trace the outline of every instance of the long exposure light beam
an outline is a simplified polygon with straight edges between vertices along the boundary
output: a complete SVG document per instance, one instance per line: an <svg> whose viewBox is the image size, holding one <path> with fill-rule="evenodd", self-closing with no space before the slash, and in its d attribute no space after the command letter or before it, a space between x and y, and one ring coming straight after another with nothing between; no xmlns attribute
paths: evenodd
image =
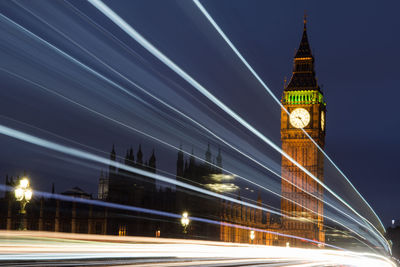
<svg viewBox="0 0 400 267"><path fill-rule="evenodd" d="M261 78L253 68L242 55L222 30L205 8L200 2L199 0L192 0L195 4L216 30L231 48L234 52L248 69L264 88L268 93L281 108L288 114L290 114L289 112L282 104L279 100L264 82ZM347 177L341 170L311 136L302 128L301 129L306 135L331 163L339 172L346 180L353 189L369 208L373 213L378 220L383 231L386 232L385 228L383 224L378 216L369 204L354 186Z"/></svg>
<svg viewBox="0 0 400 267"><path fill-rule="evenodd" d="M156 215L166 217L177 219L181 218L183 215L179 214L157 210L122 204L97 200L90 199L80 198L59 194L40 191L35 190L34 195L41 197L60 200L62 201L75 202L84 204L88 204L101 207L106 207L110 208L143 213L152 215ZM253 230L259 232L296 239L305 240L312 243L317 244L322 244L325 246L344 251L345 249L332 245L319 242L314 240L296 236L273 231L269 231L267 230L254 227L249 227L235 224L231 223L222 222L203 218L190 216L189 219L195 221L211 224L220 225L248 230ZM8 186L0 185L0 191L11 191L15 189L12 186Z"/></svg>
<svg viewBox="0 0 400 267"><path fill-rule="evenodd" d="M65 154L72 156L99 163L113 166L119 169L123 169L132 172L164 182L172 184L194 191L239 204L253 208L258 209L278 215L288 217L287 215L256 205L219 194L194 186L163 176L149 172L120 163L116 162L110 160L79 149L69 147L34 136L2 125L0 125L0 134L2 134L29 143ZM286 235L281 233L259 229L261 231L298 239L305 239L302 237L298 237L291 235ZM317 243L335 248L339 248L322 242L306 239L311 242ZM111 207L124 209L125 205L121 205L113 203L106 203L114 206ZM51 193L39 192L44 196L49 196ZM200 221L200 220L207 223L207 219L196 218ZM139 211L131 206L126 206L127 207L131 207L130 210ZM234 227L234 224L225 223L225 225ZM62 195L58 198L64 197L63 200L68 200L68 198ZM145 212L146 209L141 208L141 212ZM101 200L98 204L104 203ZM212 220L208 220L208 221L210 224ZM166 212L164 216L168 215ZM84 198L82 201L86 201ZM156 214L155 212L150 214ZM360 236L360 235L354 232L356 234Z"/></svg>
<svg viewBox="0 0 400 267"><path fill-rule="evenodd" d="M140 99L136 96L127 90L89 67L66 53L53 45L14 22L3 15L2 16L6 19L13 24L24 31L24 32L42 42L59 53L63 56L87 70L91 73L102 79L131 96L145 104L147 104ZM177 112L186 118L190 120L229 146L243 155L254 161L260 165L273 173L279 177L282 177L275 173L264 165L253 159L220 138L205 127L161 100L149 93L138 85L134 83L124 76L116 71L86 50L81 47L78 43L72 42L76 45L82 49L90 55L94 57L101 63L120 76L142 91L149 95L169 108ZM331 206L336 210L342 213L352 219L357 223L363 226L359 222L355 220L349 215L328 203L325 203ZM247 179L239 177L249 182L270 192L273 192ZM56 29L41 19L36 17L61 34L68 39L68 37L64 35ZM345 226L345 228L349 230L362 238L364 237L354 231ZM147 136L154 139L153 137L135 129L138 132ZM166 143L156 138L157 141L160 141L165 144ZM336 220L330 219L335 222L338 223ZM324 218L331 219L326 216ZM76 104L78 104L74 101L71 101ZM81 105L81 107L88 108ZM98 115L100 114L97 112L95 113ZM308 195L310 193L305 191ZM303 191L303 189L298 188ZM343 226L340 222L339 224ZM32 12L28 11L32 14Z"/></svg>
<svg viewBox="0 0 400 267"><path fill-rule="evenodd" d="M66 146L31 135L2 125L0 125L0 134L1 134L29 143L64 154L90 161L96 162L101 164L114 166L118 169L121 169L158 180L160 181L178 186L207 195L249 207L262 210L276 215L287 216L278 212L233 198L207 190L188 184L157 174L146 171L104 158L100 156L78 149Z"/></svg>
<svg viewBox="0 0 400 267"><path fill-rule="evenodd" d="M35 15L30 11L24 8L38 19L47 25L80 48L116 74L140 90L170 109L197 125L228 146L232 149L246 157L275 175L291 184L295 187L309 195L323 202L352 220L361 226L366 227L351 216L331 204L301 188L275 172L266 166L232 145L217 135L201 124L162 100L153 95L143 88L115 70L94 55L89 51L85 49L58 30L40 18ZM5 19L26 33L53 49L60 54L96 76L122 91L132 97L146 105L148 104L118 84L112 81L103 75L99 73L50 43L18 24L1 14ZM153 136L118 121L87 107L56 92L40 85L32 81L26 79L19 75L3 69L6 72L33 84L66 100L100 116L119 124L165 145L178 150L178 148ZM282 196L275 192L250 180L224 169L223 170L233 174L246 181L269 192L282 197ZM355 231L339 222L322 214L321 215L330 220L343 226L353 233L362 238L365 238ZM296 202L286 199L308 210L309 209ZM190 155L190 152L183 151L185 154ZM195 156L198 160L204 160L196 156ZM319 214L314 211L311 212ZM214 167L218 167L215 164Z"/></svg>
<svg viewBox="0 0 400 267"><path fill-rule="evenodd" d="M76 105L81 108L93 113L103 118L111 121L114 123L118 124L131 130L139 133L145 136L172 148L177 150L178 148L164 141L146 133L110 117L94 110L77 102L58 93L52 90L37 83L27 79L15 73L9 72L8 70L0 69L24 81L32 84L35 86L40 88L61 98L66 101ZM318 213L294 201L284 197L270 189L260 185L237 174L233 173L226 169L222 169L222 170L232 174L259 187L277 196L285 199L310 211L310 212L318 214ZM361 238L365 238L364 237L347 226L332 218L328 216L321 214L323 216L327 219L340 225L347 229ZM295 217L291 219L301 220L301 218ZM185 154L189 155L189 152L183 151ZM200 160L203 160L197 156L193 156ZM368 246L367 244L360 240L358 240ZM323 201L322 199L319 200Z"/></svg>
<svg viewBox="0 0 400 267"><path fill-rule="evenodd" d="M68 40L95 59L101 64L114 73L147 95L168 108L196 125L235 151L249 159L270 172L279 178L283 179L297 188L303 191L312 197L316 198L321 201L325 201L304 190L280 175L276 172L266 166L249 155L238 149L200 123L190 117L181 111L152 94L141 86L114 69L109 65L66 35L58 29L18 3L15 3L19 6ZM161 140L147 134L132 127L128 127L127 125L113 119L112 121L129 128L146 136L173 148L178 151L178 147L169 144ZM12 75L31 83L67 100L67 98L55 92L21 76L3 69L5 71ZM242 179L243 180L274 194L278 194L277 193L248 179L236 174L235 174L228 170L223 169L221 170L232 174ZM69 101L97 114L103 117L111 118L95 111L72 100L68 99ZM81 62L79 62L81 66L85 66L85 69L90 69L92 73L103 79L105 77ZM137 97L127 90L118 85L115 87L138 100ZM74 59L73 63L79 61L69 55L69 59ZM204 161L204 160L197 156L193 155L197 160ZM220 168L216 164L210 163L214 168ZM185 154L190 155L189 152L182 150ZM55 48L50 43L50 48ZM127 50L131 50L128 46ZM109 82L106 78L105 82ZM117 84L110 84L114 86ZM115 36L114 38L118 40Z"/></svg>
<svg viewBox="0 0 400 267"><path fill-rule="evenodd" d="M24 31L24 32L42 42L59 53L63 56L87 70L91 73L111 84L112 86L116 87L131 96L145 104L147 104L140 99L136 96L119 85L105 77L81 62L77 60L63 51L49 43L43 39L24 28L3 15L2 16L6 19L13 24ZM197 125L204 129L236 151L247 157L268 170L275 174L279 177L285 180L286 179L275 173L267 167L250 157L248 155L237 149L210 131L205 127L184 114L175 109L171 106L147 92L147 91L131 81L121 74L120 74L104 63L99 59L93 55L98 61L109 68L109 69L118 74L142 91L151 96L160 102L193 122ZM319 199L333 208L353 220L358 224L364 227L366 227L356 220L336 207L327 202L326 203L323 199ZM365 238L355 231L339 222L327 216L321 215L328 219L343 226L351 232L362 238ZM270 192L276 193L245 178L240 176L238 177L251 183ZM136 129L132 129L149 137L154 139L154 137L140 131ZM157 139L155 140L170 146L171 145L162 141L162 140ZM299 189L309 194L313 197L317 197L300 188ZM63 34L53 27L51 28L55 30L61 34ZM91 55L92 55L88 50L83 50ZM73 43L79 47L80 47L78 43ZM40 19L43 22L50 26L49 24ZM98 116L101 113L95 112ZM296 204L302 206L298 203L294 202ZM81 107L88 108L81 105ZM179 148L173 147L177 150ZM296 188L298 186L293 184ZM68 38L67 36L63 35L63 36ZM32 12L28 11L32 14ZM188 154L187 152L184 153Z"/></svg>
<svg viewBox="0 0 400 267"><path fill-rule="evenodd" d="M48 149L72 156L99 163L113 166L119 169L123 169L127 171L132 172L164 182L172 184L207 195L225 200L252 208L258 209L278 215L288 217L287 215L256 205L233 198L210 191L194 186L160 175L149 172L117 162L111 161L110 160L88 152L74 148L69 147L53 142L1 125L0 126L0 134L2 134L29 143ZM235 227L240 227L244 229L257 229L262 232L299 239L304 239L310 242L334 248L341 248L321 242L291 235L284 234L277 232L261 229L243 226L238 226L234 224L226 223L222 223L225 225ZM130 210L139 211L138 208L107 202L107 205L114 205L111 207L123 209L127 207L131 207ZM197 220L216 224L220 222L195 217ZM50 193L40 192L44 196L50 197ZM140 212L146 212L147 209L141 208ZM64 201L69 199L62 195L58 198L64 197ZM166 211L163 216L169 216ZM151 214L157 214L154 210ZM105 203L106 202L96 201L100 203ZM83 199L80 201L88 201ZM97 202L93 202L94 205Z"/></svg>
<svg viewBox="0 0 400 267"><path fill-rule="evenodd" d="M92 69L86 65L44 40L11 20L6 17L1 15L26 33L34 37L38 40L44 43L65 57L69 59L75 63L89 71L93 74L102 79L140 101L147 104L133 94ZM261 166L265 168L286 181L286 179L275 173L267 167L249 156L241 151L237 149L210 131L205 127L161 100L152 95L138 85L134 83L124 76L120 74L99 59L93 55L88 51L84 49L85 52L86 52L93 56L101 63L117 74L122 77L136 87L157 100L168 107L177 112L194 123L207 131L224 143L238 152L252 160ZM345 213L329 203L324 201L328 205L332 207L336 210L350 218L362 226L365 227L356 220L346 213ZM347 229L359 236L359 237L364 238L363 236L346 226L331 218L324 216L326 218L345 227ZM238 177L266 190L275 194L276 193L245 178L240 176ZM64 35L56 29L41 19L36 17L61 34L68 39L68 37ZM140 131L133 129L134 130L149 137L154 139L154 137ZM162 141L162 140L157 139L155 140L165 144L171 146L171 145ZM299 189L309 194L313 197L317 197L300 188ZM76 45L82 49L78 44L70 40ZM96 112L97 116L101 113ZM88 108L81 105L81 107ZM293 184L296 188L298 186ZM299 204L295 203L301 206L303 206ZM33 13L27 10L28 12ZM179 148L174 147L175 149ZM185 152L186 154L190 153ZM319 200L323 201L322 199Z"/></svg>
<svg viewBox="0 0 400 267"><path fill-rule="evenodd" d="M149 42L118 15L100 0L88 0L91 4L117 25L125 32L140 44L147 50L180 76L211 101L242 125L281 154L305 173L341 202L363 220L368 221L368 223L372 225L369 221L360 214L349 204L300 164L292 158L278 146L256 129L208 91L188 74L166 56ZM390 250L388 242L379 231L371 231L374 235L378 235L379 240L383 241L385 247L389 252Z"/></svg>
<svg viewBox="0 0 400 267"><path fill-rule="evenodd" d="M13 138L68 155L103 164L108 164L117 168L132 172L164 182L174 184L178 186L210 196L222 199L252 208L260 209L264 211L279 215L286 217L287 215L256 205L233 198L219 194L194 186L157 174L149 172L117 162L112 161L88 152L74 148L69 147L34 136L2 125L0 125L0 134L2 134ZM71 198L75 201L96 204L97 205L108 206L114 208L122 209L172 217L176 218L177 215L167 212L160 213L159 211L151 210L144 208L130 206L94 200ZM313 243L319 244L337 249L341 249L341 248L321 242L292 235L250 227L237 225L229 223L215 221L196 217L192 217L196 220L216 224L221 224L232 227L237 227L249 230L256 230L261 232L273 234L302 240L303 239ZM72 200L67 196L47 193L38 191L40 196L57 198L63 200ZM0 188L4 188L9 190L9 187L0 186Z"/></svg>
<svg viewBox="0 0 400 267"><path fill-rule="evenodd" d="M121 74L99 59L94 55L69 38L40 18L36 16L36 17L79 47L115 73L151 97L200 127L239 153L247 157L268 170L280 178L280 175L236 148L212 132L204 126L165 102L153 95L143 88ZM3 68L2 70L18 78L35 85L64 99L65 100L104 118L113 121L113 122L128 128L165 145L178 150L179 148L174 146L155 137L112 118L85 106L56 92L23 77L15 73L10 72ZM99 73L76 59L53 45L4 16L2 16L28 34L34 37L59 53L63 56L82 67L86 70L109 83L115 87L145 104L147 104L129 91ZM252 181L233 173L228 170L223 169L223 171L227 171L252 184L276 195L277 193ZM190 152L183 151L185 154L190 155ZM196 156L193 156L200 160L204 160ZM214 167L219 167L214 164L213 163ZM307 192L308 193L313 197L315 196ZM354 232L350 228L349 231ZM33 13L27 10L29 12L33 15ZM337 223L335 220L331 219ZM361 237L360 235L355 233Z"/></svg>
<svg viewBox="0 0 400 267"><path fill-rule="evenodd" d="M15 73L10 72L7 70L0 68L3 71L33 85L57 96L70 103L75 105L102 118L110 121L131 130L150 138L159 143L177 150L179 148L175 146L155 137L124 123L114 119L97 111L90 108L77 102L54 91L37 83L19 75ZM322 215L325 219L329 220L345 228L362 239L366 238L346 225L328 216L317 212L312 210L307 207L300 204L295 201L285 197L267 188L230 171L223 168L221 170L229 173L253 184L277 196L287 200L313 213L318 215ZM360 242L373 250L375 249L363 241L355 238ZM290 217L291 219L296 220L303 220L302 218ZM190 155L202 161L200 157L194 155ZM191 154L188 152L183 150L181 151L187 155ZM84 146L82 143L76 143L79 145ZM70 142L74 142L73 140L67 139ZM92 147L85 146L88 148L93 149ZM215 167L216 167L213 163L209 163ZM57 137L66 139L63 137L57 136ZM98 151L103 153L105 151ZM53 133L47 132L53 135Z"/></svg>
<svg viewBox="0 0 400 267"><path fill-rule="evenodd" d="M110 265L131 264L135 266L276 266L342 266L365 267L396 267L395 263L386 258L376 254L327 249L306 249L244 244L197 240L142 237L83 234L78 234L55 232L18 231L0 231L3 242L0 241L0 261L5 264L26 265L28 261L40 261L48 267L53 261L104 258L103 266L106 262ZM114 258L123 258L124 262L113 262ZM89 265L103 264L97 260L95 263L85 262ZM59 261L54 265L61 265ZM51 262L42 262L49 259ZM39 247L37 241L41 241Z"/></svg>

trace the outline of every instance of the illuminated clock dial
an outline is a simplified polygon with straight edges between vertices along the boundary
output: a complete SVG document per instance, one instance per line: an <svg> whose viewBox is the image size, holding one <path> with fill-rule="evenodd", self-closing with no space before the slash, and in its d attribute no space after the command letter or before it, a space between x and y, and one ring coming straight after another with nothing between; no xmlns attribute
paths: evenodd
<svg viewBox="0 0 400 267"><path fill-rule="evenodd" d="M310 120L310 115L308 111L306 109L302 108L295 108L290 114L289 119L292 126L296 128L303 128L307 126L309 124Z"/></svg>
<svg viewBox="0 0 400 267"><path fill-rule="evenodd" d="M323 110L321 113L321 128L323 132L325 128L325 114Z"/></svg>

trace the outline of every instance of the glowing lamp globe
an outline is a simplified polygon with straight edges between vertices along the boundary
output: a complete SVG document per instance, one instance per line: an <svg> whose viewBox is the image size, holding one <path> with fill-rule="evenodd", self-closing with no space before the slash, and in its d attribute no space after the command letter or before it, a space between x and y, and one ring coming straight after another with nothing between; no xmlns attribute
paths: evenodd
<svg viewBox="0 0 400 267"><path fill-rule="evenodd" d="M29 180L26 178L24 178L20 180L20 187L23 188L27 188L29 185Z"/></svg>
<svg viewBox="0 0 400 267"><path fill-rule="evenodd" d="M24 190L21 188L19 187L15 189L15 196L17 200L17 201L21 201L23 199L24 195Z"/></svg>
<svg viewBox="0 0 400 267"><path fill-rule="evenodd" d="M32 197L32 193L33 194L31 189L29 189L25 191L25 199L28 201L30 201Z"/></svg>
<svg viewBox="0 0 400 267"><path fill-rule="evenodd" d="M181 223L183 226L187 226L188 225L190 221L188 217L188 213L186 212L185 212L182 214Z"/></svg>

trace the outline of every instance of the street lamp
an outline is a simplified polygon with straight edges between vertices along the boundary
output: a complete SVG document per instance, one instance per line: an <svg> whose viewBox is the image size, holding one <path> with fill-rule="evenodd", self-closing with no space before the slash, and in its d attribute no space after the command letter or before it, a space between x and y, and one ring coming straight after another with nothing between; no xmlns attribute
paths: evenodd
<svg viewBox="0 0 400 267"><path fill-rule="evenodd" d="M188 217L188 212L183 212L181 219L181 223L184 229L183 228L183 233L186 234L187 234L187 228L190 222L190 219Z"/></svg>
<svg viewBox="0 0 400 267"><path fill-rule="evenodd" d="M16 200L20 202L20 216L21 214L20 230L25 230L27 229L26 224L26 208L25 210L26 205L32 198L33 193L29 185L29 181L28 179L24 177L19 181L19 185L15 188L15 192L14 190Z"/></svg>
<svg viewBox="0 0 400 267"><path fill-rule="evenodd" d="M250 230L250 235L251 243L255 242L254 241L255 236L255 232L252 230L251 232Z"/></svg>

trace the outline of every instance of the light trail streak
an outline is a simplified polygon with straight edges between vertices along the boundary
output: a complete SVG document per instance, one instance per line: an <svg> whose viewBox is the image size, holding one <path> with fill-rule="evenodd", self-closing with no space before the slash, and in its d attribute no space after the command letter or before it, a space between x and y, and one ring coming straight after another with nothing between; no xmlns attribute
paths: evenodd
<svg viewBox="0 0 400 267"><path fill-rule="evenodd" d="M2 125L0 125L0 134L1 134L29 143L64 154L107 165L113 166L118 169L122 169L158 180L164 182L172 184L207 195L235 203L252 208L258 209L278 215L285 216L287 215L266 208L223 195L188 184L157 174L146 171L104 158L100 156L80 150L75 148L69 147L34 136ZM329 246L333 246L314 240L308 240L309 242ZM294 236L273 232L279 235L295 238ZM301 237L297 237L297 239L306 239Z"/></svg>
<svg viewBox="0 0 400 267"><path fill-rule="evenodd" d="M264 88L268 93L281 108L289 115L289 111L285 108L279 100L273 93L247 61L238 50L226 35L215 21L205 8L200 2L199 0L192 0L195 4L216 30L226 42L248 69ZM339 168L327 154L303 128L300 128L303 132L314 144L324 155L346 180L348 183L373 213L378 220L381 226L381 230L385 233L386 231L383 224L378 216L369 204L364 198L357 190L347 177ZM373 227L379 232L380 232L373 224L366 220Z"/></svg>
<svg viewBox="0 0 400 267"><path fill-rule="evenodd" d="M153 95L143 88L112 68L90 52L85 49L58 30L28 10L27 11L29 12L41 21L70 41L104 65L109 69L137 88L173 111L176 112L193 123L206 131L232 149L246 157L272 173L278 177L286 181L307 194L323 202L340 212L340 210L331 204L304 190L295 184L291 182L274 171L245 153L241 151L217 135L201 124L162 100ZM109 83L115 87L138 100L148 106L148 104L124 88L104 76L48 42L3 15L2 16L7 20L29 35L34 37L59 53L63 56L82 67L86 70ZM71 103L75 104L84 109L120 125L128 128L145 136L172 148L178 150L178 148L164 141L112 118L87 107L54 91L44 87L37 83L27 79L17 74L7 71L9 70L1 69L6 72L56 95ZM284 197L277 193L252 181L223 168L222 170L230 173L238 177L279 197ZM324 217L343 226L363 239L363 236L339 222L326 216ZM318 213L309 209L294 201L286 199L314 213L318 214ZM344 214L362 226L359 222L355 220L349 215L342 212ZM197 160L205 161L201 158L193 155ZM301 219L289 216L292 219L301 220ZM185 154L190 155L190 153L182 150ZM209 163L212 165L218 168L215 164Z"/></svg>
<svg viewBox="0 0 400 267"><path fill-rule="evenodd" d="M38 19L53 29L87 53L93 57L99 62L113 72L154 99L189 120L198 126L205 130L213 136L228 146L232 149L241 154L272 173L282 179L283 179L297 188L305 192L312 197L318 199L326 204L332 206L335 210L336 208L329 203L306 191L286 179L248 155L232 146L232 145L228 143L202 125L197 122L182 112L176 109L155 96L150 93L137 84L133 82L101 60L86 49L82 47L77 43L60 31L45 21L41 18L37 16L29 10L21 6L22 7ZM72 8L82 16L86 18L90 23L98 28L102 31L110 36L113 40L117 41L119 45L123 46L123 48L137 57L139 55L133 51L116 37L112 34L93 21L87 16L81 12L72 5L68 3ZM249 180L243 177L236 175L240 178L274 194L276 193ZM357 221L355 222L359 224L364 227L366 227ZM188 152L183 151L184 153L189 155ZM196 157L198 159L203 161L203 159ZM211 164L212 165L218 168L218 166ZM324 217L329 219L328 217L324 216ZM355 231L348 229L353 232ZM142 60L144 59L140 57ZM294 203L298 205L298 203ZM314 211L311 212L315 213ZM347 214L344 215L348 216Z"/></svg>
<svg viewBox="0 0 400 267"><path fill-rule="evenodd" d="M360 214L349 204L332 190L322 182L304 167L292 158L278 146L242 118L207 90L182 69L149 42L118 15L100 0L88 0L91 4L117 25L125 32L172 70L180 76L211 101L252 133L281 154L305 173L314 180L360 218L372 225L369 221ZM388 242L379 231L371 231L372 234L377 236L379 240L383 243L386 249L390 251Z"/></svg>
<svg viewBox="0 0 400 267"><path fill-rule="evenodd" d="M10 20L4 16L7 19L18 27L24 29L26 32L35 37L60 53L64 56L83 67L87 70L99 77L106 80L108 82L132 96L136 99L146 104L146 103L134 95L117 84L111 81L92 69L88 67L74 58L70 56L61 50L57 48L41 38L35 35L21 26ZM143 91L147 93L147 91L142 88L117 72L86 50L90 54L93 56L104 65L105 65L110 69L124 78ZM364 238L363 236L348 227L337 221L327 216L323 216L326 218L345 227L347 229L359 236L359 237ZM239 176L242 179L277 195L278 194L247 179L243 177ZM235 148L228 143L218 137L219 136L213 135L220 139L226 144L238 151L242 154L248 157L248 156ZM189 119L199 125L203 128L209 130L205 127L193 120L189 117L182 113L183 116ZM157 139L156 140L165 144L169 146L174 147L166 143L161 140ZM334 208L340 212L342 212L333 206L330 203L326 203ZM139 132L148 136L149 137L154 139L155 138L144 133L139 131ZM63 34L53 27L52 28L61 34ZM311 196L315 197L315 196L305 191L306 193L311 195ZM290 200L292 202L298 205L303 206L299 204ZM78 44L74 42L76 45L82 49ZM47 23L40 19L43 23L49 24ZM354 221L362 226L358 221ZM269 170L266 166L262 165L265 168ZM299 220L299 218L290 218L294 219ZM316 213L316 212L310 210L311 212ZM67 36L63 35L64 37L68 38ZM188 155L190 153L184 152ZM305 209L309 210L306 206ZM98 116L100 114L96 112ZM113 120L118 123L120 122ZM169 105L165 103L168 107ZM362 240L361 242L365 244ZM344 213L345 215L350 216L348 215ZM136 131L136 129L132 129ZM160 101L162 100L157 99ZM175 110L178 112L180 111ZM176 147L173 148L177 149ZM203 159L198 158L201 160ZM282 176L277 175L280 177ZM296 185L293 186L297 187ZM322 201L324 200L319 199Z"/></svg>
<svg viewBox="0 0 400 267"><path fill-rule="evenodd" d="M220 259L231 260L241 260L242 264L259 266L254 261L264 260L270 262L292 264L289 266L303 266L307 263L311 266L340 266L371 267L375 266L386 267L396 267L394 263L388 259L376 254L359 253L325 249L302 249L257 245L237 244L207 241L140 237L127 237L92 235L47 232L11 231L0 231L0 237L6 237L0 241L0 248L3 252L0 256L0 260L5 261L24 259L29 261L50 259L51 260L87 259L100 258L106 259L115 258L141 258L157 260L165 257L181 259L198 259L216 260ZM25 242L15 242L21 239ZM37 243L38 239L42 242Z"/></svg>
<svg viewBox="0 0 400 267"><path fill-rule="evenodd" d="M182 215L169 212L127 205L97 200L73 197L65 195L45 192L34 190L34 195L50 199L55 199L63 201L74 202L93 205L97 206L137 212L149 214L162 216L171 218L178 219L182 217ZM203 218L190 216L189 219L193 221L196 221L210 224L227 226L237 228L248 230L253 230L258 232L272 234L278 236L286 237L295 239L304 240L316 244L321 244L335 249L342 250L346 250L336 246L297 236L293 235L285 234L273 231L270 231L258 228L239 225L231 223L222 222ZM0 190L5 191L12 191L15 189L13 187L9 186L0 185Z"/></svg>
<svg viewBox="0 0 400 267"><path fill-rule="evenodd" d="M66 101L76 105L103 118L111 121L117 124L139 133L160 143L164 145L178 150L178 148L164 141L128 125L103 114L92 109L58 93L35 82L25 78L17 74L4 69L0 68L2 70L9 74L14 76L22 80L30 83L36 86L65 100ZM223 168L221 169L227 172L238 177L255 185L277 196L285 199L315 214L319 214L318 213L300 204L273 191L269 189L230 171ZM365 237L342 223L324 214L320 214L325 218L345 228L356 235L362 239L365 239ZM288 215L284 215L293 220L302 220L302 218L294 217ZM369 247L373 250L376 250L362 240L355 238L360 242ZM197 159L204 161L204 160L194 155L193 156ZM189 152L182 150L185 154L190 155ZM76 144L89 148L89 147L79 143ZM281 215L283 214L277 211L276 214ZM68 139L68 141L76 143L76 142ZM105 153L106 152L97 150L99 152ZM216 167L217 166L211 163L210 164ZM308 221L310 219L305 219ZM64 137L61 138L65 139ZM312 194L309 195L313 196Z"/></svg>
<svg viewBox="0 0 400 267"><path fill-rule="evenodd" d="M141 86L125 76L100 59L92 53L80 45L69 37L53 26L51 25L35 14L17 3L19 6L27 11L35 17L78 47L91 56L104 66L117 75L144 93L160 103L171 110L193 123L226 145L230 148L244 156L270 172L279 178L283 178L279 174L274 171L250 156L229 143L213 132L203 125L181 111L152 94L145 89ZM63 52L62 56L68 55L67 58L73 60L76 64L78 61L80 66L85 66L84 68L88 70L89 68L91 73L103 79L105 77L86 65L59 49L54 46L46 41L42 39L46 44L57 51L62 51ZM127 90L116 84L111 84L130 96L137 97ZM259 185L242 177L241 178L259 187ZM41 38L31 32L31 34L40 39ZM220 168L216 165L211 163L210 164L217 168ZM185 154L190 155L189 152L183 151ZM200 158L195 156L198 160L205 161ZM177 147L173 146L174 149L179 150ZM140 131L140 133L147 135L147 134ZM108 83L108 78L104 80ZM311 194L309 196L317 197ZM25 79L18 75L17 75L20 78ZM126 48L130 51L132 49ZM289 183L291 181L285 180ZM119 41L115 36L114 38ZM298 185L292 184L294 186ZM299 186L298 188L302 190ZM133 130L137 131L136 129ZM231 173L230 171L227 172Z"/></svg>
<svg viewBox="0 0 400 267"><path fill-rule="evenodd" d="M181 182L159 175L151 173L132 167L100 157L84 151L72 148L68 148L65 146L23 133L4 126L0 126L0 133L4 134L11 137L40 146L66 154L100 163L106 164L106 161L110 165L143 175L149 177L179 186L211 196L224 199L235 203L254 208L296 220L302 220L299 218L289 216L276 211L246 202L222 195ZM260 232L269 233L302 240L306 240L313 243L322 244L326 246L340 249L341 248L324 243L304 238L256 228L232 224L231 223L219 222L203 218L193 217L195 220L209 223L218 224L249 230L256 230ZM338 221L327 216L324 217L342 226L363 239L366 239L364 237L350 228ZM126 209L137 211L135 207L116 204L112 204L114 208L118 208L129 207ZM375 251L375 249L361 240L354 237L352 237L370 248ZM48 197L54 196L53 194L42 192L38 194ZM62 200L75 199L59 195ZM105 205L104 202L99 201L100 205ZM139 211L141 212L145 212L145 208ZM88 201L83 198L83 202ZM26 137L31 137L27 139L23 139ZM163 215L166 216L167 212Z"/></svg>
<svg viewBox="0 0 400 267"><path fill-rule="evenodd" d="M342 211L333 205L304 190L273 171L266 166L236 148L221 138L193 119L151 94L146 90L121 74L99 59L91 53L53 27L52 28L86 52L97 60L118 75L151 97L192 122L214 136L228 146L274 174L280 178L285 180L297 188L311 196L323 202L351 219L364 228L365 226L346 213ZM104 80L113 86L119 89L143 103L148 104L140 99L138 97L119 85L76 59L28 30L20 25L11 20L2 14L0 15L24 32L42 42L63 56L82 67L86 70L98 77ZM72 100L69 101L97 114L104 118L111 119L112 121L129 128L146 136L164 144L172 148L179 149L163 141L127 125L122 123L84 106ZM321 215L330 220L341 225L363 239L366 238L352 229L333 219L321 214ZM238 175L242 179L263 189L276 195L280 195L256 183ZM292 219L301 220L301 218L296 218L286 215L284 215ZM53 91L57 95L67 99L67 98ZM300 203L294 202L297 205L302 206ZM48 23L40 19L43 22L50 26ZM190 155L187 151L184 153ZM203 161L203 159L196 157L197 158ZM41 86L35 83L37 86ZM46 89L48 91L52 90ZM318 212L312 211L314 213ZM21 78L21 76L17 75ZM309 209L305 207L304 208Z"/></svg>

